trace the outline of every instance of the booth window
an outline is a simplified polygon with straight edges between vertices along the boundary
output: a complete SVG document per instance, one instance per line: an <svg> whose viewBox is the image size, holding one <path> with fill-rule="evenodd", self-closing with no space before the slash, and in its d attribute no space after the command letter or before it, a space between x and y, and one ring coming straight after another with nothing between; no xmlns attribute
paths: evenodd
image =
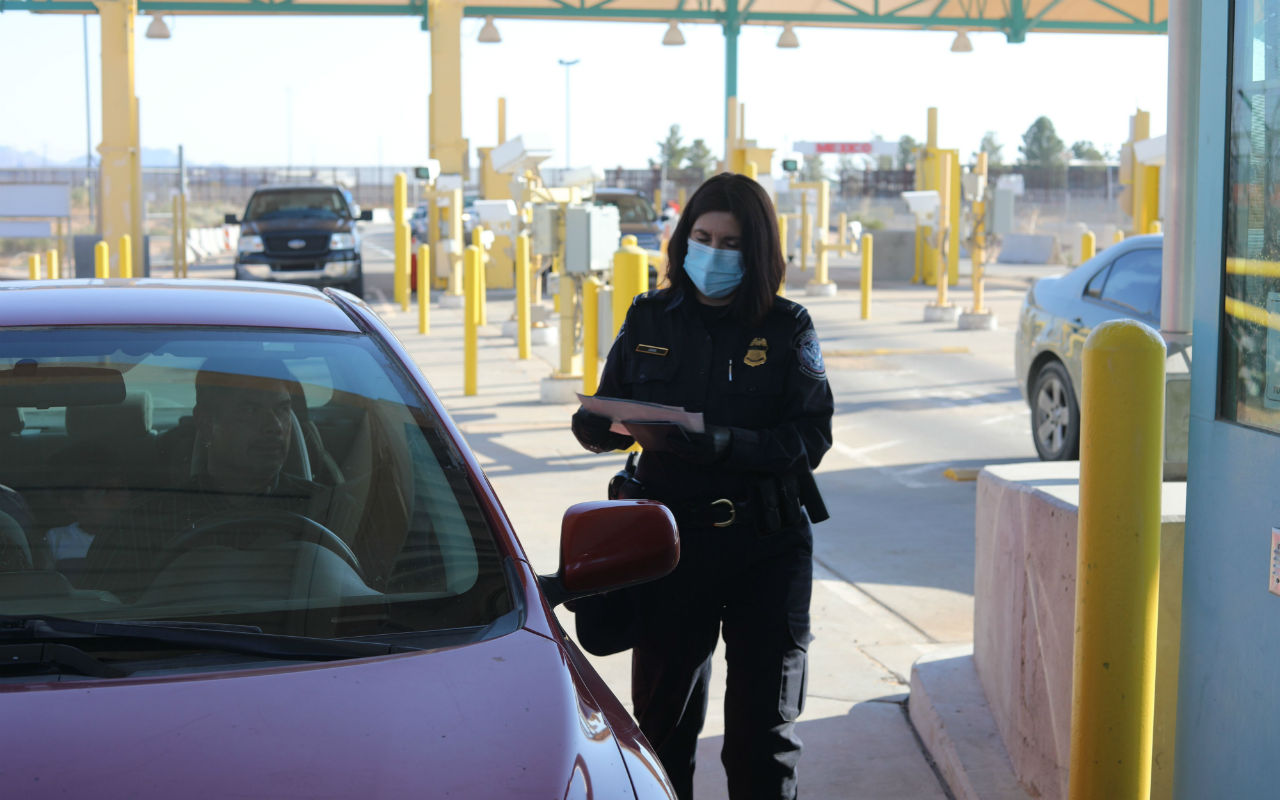
<svg viewBox="0 0 1280 800"><path fill-rule="evenodd" d="M1232 46L1227 147L1224 249L1224 297L1220 386L1220 417L1253 427L1280 433L1280 0L1235 0L1232 5Z"/></svg>

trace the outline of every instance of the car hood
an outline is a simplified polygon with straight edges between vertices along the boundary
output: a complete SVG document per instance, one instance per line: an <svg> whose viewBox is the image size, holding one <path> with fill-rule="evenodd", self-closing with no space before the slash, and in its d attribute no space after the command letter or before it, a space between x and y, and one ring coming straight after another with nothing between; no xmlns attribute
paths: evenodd
<svg viewBox="0 0 1280 800"><path fill-rule="evenodd" d="M306 231L339 232L352 232L355 228L355 220L336 218L326 216L314 217L301 217L293 216L245 222L241 224L241 235L257 235Z"/></svg>
<svg viewBox="0 0 1280 800"><path fill-rule="evenodd" d="M183 798L402 798L407 796L475 798L563 798L571 782L588 789L581 797L617 798L634 796L621 752L604 717L557 643L525 629L497 639L448 650L329 664L177 678L6 685L0 689L5 719L23 721L5 737L0 783L25 798L82 797Z"/></svg>

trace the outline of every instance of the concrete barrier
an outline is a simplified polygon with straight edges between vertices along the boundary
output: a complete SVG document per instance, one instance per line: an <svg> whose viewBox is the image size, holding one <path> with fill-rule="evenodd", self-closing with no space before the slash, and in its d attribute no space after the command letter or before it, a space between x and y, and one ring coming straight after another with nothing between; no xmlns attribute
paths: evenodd
<svg viewBox="0 0 1280 800"><path fill-rule="evenodd" d="M997 262L1002 263L1039 264L1061 263L1058 236L1049 234L1009 234L1003 238Z"/></svg>
<svg viewBox="0 0 1280 800"><path fill-rule="evenodd" d="M885 283L899 283L911 280L915 269L915 247L916 235L914 230L877 230L872 232L874 239L874 254L873 287Z"/></svg>

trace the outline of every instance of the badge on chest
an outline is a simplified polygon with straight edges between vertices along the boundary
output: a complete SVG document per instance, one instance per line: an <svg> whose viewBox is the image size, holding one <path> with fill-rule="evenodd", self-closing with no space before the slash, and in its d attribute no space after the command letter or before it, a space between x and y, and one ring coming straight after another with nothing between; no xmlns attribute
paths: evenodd
<svg viewBox="0 0 1280 800"><path fill-rule="evenodd" d="M766 363L768 346L766 338L761 337L757 337L751 340L747 352L743 359L743 363L748 366L754 367L762 365Z"/></svg>
<svg viewBox="0 0 1280 800"><path fill-rule="evenodd" d="M645 344L638 344L636 347L636 352L645 354L661 356L665 356L669 353L669 348Z"/></svg>

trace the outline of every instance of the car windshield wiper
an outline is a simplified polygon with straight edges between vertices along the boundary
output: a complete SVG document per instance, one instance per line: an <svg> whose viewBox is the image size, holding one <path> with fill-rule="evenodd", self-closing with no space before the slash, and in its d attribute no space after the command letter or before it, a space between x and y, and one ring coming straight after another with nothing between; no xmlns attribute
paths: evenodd
<svg viewBox="0 0 1280 800"><path fill-rule="evenodd" d="M0 672L11 673L15 668L36 666L54 668L60 673L69 672L91 677L108 678L125 677L128 673L104 663L88 653L71 645L56 643L34 643L0 645Z"/></svg>
<svg viewBox="0 0 1280 800"><path fill-rule="evenodd" d="M0 639L50 638L60 635L82 637L123 638L170 644L186 647L263 656L274 658L323 661L377 656L397 653L416 652L418 648L376 642L267 634L251 626L226 625L213 623L171 622L130 622L92 621L42 615L0 615Z"/></svg>

